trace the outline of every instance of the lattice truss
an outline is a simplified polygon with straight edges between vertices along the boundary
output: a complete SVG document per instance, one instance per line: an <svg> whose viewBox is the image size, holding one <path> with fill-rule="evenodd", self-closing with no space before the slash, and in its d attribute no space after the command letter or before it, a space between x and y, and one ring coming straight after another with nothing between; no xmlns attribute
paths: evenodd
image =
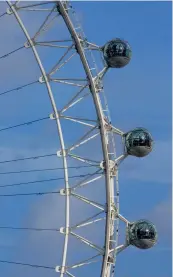
<svg viewBox="0 0 173 277"><path fill-rule="evenodd" d="M127 236L123 245L118 245L119 219L128 226L129 221L120 214L119 207L118 166L128 156L123 143L124 132L114 127L111 123L109 112L104 93L103 84L103 79L109 68L102 57L102 47L88 41L84 33L73 9L69 2L13 2L7 1L8 7L4 17L15 17L25 36L26 40L21 47L1 57L2 58L8 57L18 51L32 51L40 70L40 76L30 83L22 85L9 91L13 91L37 84L46 86L52 106L51 114L44 118L16 125L8 128L18 127L43 120L48 120L56 122L60 145L57 149L57 152L52 154L63 161L64 176L61 185L57 191L37 193L36 195L57 194L57 201L61 201L65 220L63 225L54 230L64 236L64 242L61 262L55 266L44 268L53 269L60 277L67 276L83 276L81 270L85 270L85 266L93 266L93 264L98 263L102 277L113 276L117 254L129 245ZM31 34L29 25L25 24L25 12L32 19L38 12L43 18L41 26ZM116 157L115 140L118 136L122 144L122 154ZM49 66L44 64L44 48L48 49ZM70 168L73 168L74 176L70 176ZM17 195L32 195L30 192ZM75 213L77 204L78 208L77 217ZM34 156L26 159L34 159ZM7 91L0 94L9 93ZM51 180L41 180L47 182Z"/></svg>

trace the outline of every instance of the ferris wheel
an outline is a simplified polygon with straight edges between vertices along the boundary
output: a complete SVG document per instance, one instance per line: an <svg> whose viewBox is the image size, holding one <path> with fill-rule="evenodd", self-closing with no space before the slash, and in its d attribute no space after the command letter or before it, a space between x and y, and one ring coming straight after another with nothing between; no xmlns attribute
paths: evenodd
<svg viewBox="0 0 173 277"><path fill-rule="evenodd" d="M151 134L144 128L138 127L128 131L123 131L113 125L111 121L110 114L104 91L103 83L105 75L116 68L122 68L130 62L132 54L131 48L128 42L119 38L114 38L100 46L89 41L85 35L75 12L69 1L27 2L13 2L7 1L8 7L3 17L14 17L25 36L25 40L22 46L3 56L9 56L22 49L32 52L40 71L40 76L33 82L19 86L16 90L22 89L28 86L32 86L36 83L41 86L45 86L51 103L52 111L46 118L36 119L28 122L15 125L10 128L26 125L44 120L55 122L57 131L57 151L51 155L55 156L58 163L62 163L63 179L57 189L52 191L18 194L22 195L35 195L43 196L49 194L53 194L61 204L59 208L64 220L64 225L58 226L57 230L63 239L63 245L61 251L61 262L50 268L58 276L88 276L86 268L98 264L98 273L94 276L108 277L116 275L116 267L117 255L131 245L141 249L151 248L157 242L157 232L154 224L146 220L138 220L131 223L120 211L118 170L121 163L125 159L134 156L138 158L146 156L152 151L153 141ZM23 18L23 13L32 14L41 13L42 23L32 36L28 26ZM119 244L119 221L123 221L126 235L123 244ZM41 49L45 47L49 50L50 60L49 67L44 65ZM121 140L122 150L121 155L116 155L116 140ZM41 158L46 155L31 157L26 159ZM73 251L69 249L73 237ZM81 246L75 248L77 241ZM84 246L87 251L80 250ZM60 23L60 29L55 30ZM56 54L50 54L56 50ZM95 233L92 228L96 228ZM97 233L102 233L101 237ZM76 212L72 211L74 207Z"/></svg>

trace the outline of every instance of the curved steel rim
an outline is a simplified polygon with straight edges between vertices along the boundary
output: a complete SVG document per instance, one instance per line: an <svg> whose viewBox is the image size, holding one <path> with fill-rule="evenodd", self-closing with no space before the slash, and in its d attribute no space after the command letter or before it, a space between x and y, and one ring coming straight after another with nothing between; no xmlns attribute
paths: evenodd
<svg viewBox="0 0 173 277"><path fill-rule="evenodd" d="M68 173L68 169L66 156L64 140L60 121L59 116L56 105L51 87L44 68L37 51L31 38L15 8L11 3L10 1L6 1L12 11L15 17L27 39L30 44L32 50L41 72L45 80L45 82L49 96L55 116L56 123L59 136L63 162L64 170L65 189L68 190L69 188ZM69 214L70 207L69 204L69 196L67 193L66 195L65 212L66 216L65 221L65 226L68 230L70 221ZM64 245L64 249L62 265L62 270L65 266L66 262L67 250L69 234L67 232L65 235Z"/></svg>
<svg viewBox="0 0 173 277"><path fill-rule="evenodd" d="M82 63L84 69L90 85L90 88L95 106L96 111L100 126L100 133L102 145L103 155L105 163L105 171L106 193L106 199L107 205L106 216L105 239L105 251L103 256L103 260L101 274L102 277L106 277L110 276L110 271L111 267L108 262L109 252L109 247L111 236L112 229L110 223L112 220L111 211L113 200L113 179L111 175L109 164L109 160L108 147L106 138L107 134L107 131L105 127L105 122L103 113L98 93L95 84L95 82L90 71L89 66L82 47L79 38L67 13L63 5L60 1L56 1L59 6L59 10L70 33L74 42ZM38 53L32 40L19 15L15 8L9 0L7 2L24 34L30 44L34 55L44 79L55 116L60 142L61 147L64 170L65 189L68 190L69 189L68 174L68 169L66 155L64 140L59 116L53 94L51 87L44 68ZM62 263L60 277L63 277L66 264L68 244L69 233L65 231L64 247ZM67 192L65 206L66 210L65 227L67 231L70 224L69 210L70 211L69 195Z"/></svg>
<svg viewBox="0 0 173 277"><path fill-rule="evenodd" d="M109 245L111 234L110 222L111 220L111 199L113 196L112 194L110 173L109 162L108 150L107 146L106 137L107 132L105 128L105 123L104 119L101 105L99 97L97 93L97 90L92 75L90 71L89 66L87 61L83 50L78 36L68 15L64 8L62 3L59 0L58 3L60 12L63 17L65 23L74 41L79 54L86 74L90 85L90 90L92 94L96 110L100 125L100 133L101 137L103 154L105 163L105 170L106 190L107 208L106 219L106 223L105 244L105 251L103 259L102 270L101 275L102 277L109 276L108 269Z"/></svg>

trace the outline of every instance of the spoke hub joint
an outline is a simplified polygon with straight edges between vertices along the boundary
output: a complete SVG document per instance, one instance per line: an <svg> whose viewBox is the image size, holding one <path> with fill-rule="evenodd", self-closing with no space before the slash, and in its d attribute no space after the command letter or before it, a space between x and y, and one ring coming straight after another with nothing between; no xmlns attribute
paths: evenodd
<svg viewBox="0 0 173 277"><path fill-rule="evenodd" d="M64 188L60 190L60 195L65 196L66 196L69 195L67 196L71 195L71 188L66 189Z"/></svg>

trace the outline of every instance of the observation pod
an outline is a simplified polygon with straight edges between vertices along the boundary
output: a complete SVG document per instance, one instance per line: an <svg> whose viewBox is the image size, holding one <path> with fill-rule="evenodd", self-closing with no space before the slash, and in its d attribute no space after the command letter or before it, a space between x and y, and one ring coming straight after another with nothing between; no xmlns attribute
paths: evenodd
<svg viewBox="0 0 173 277"><path fill-rule="evenodd" d="M148 249L152 247L156 244L157 240L157 233L156 228L153 223L150 222L146 220L140 220L128 225L128 233L129 243L134 246L141 249Z"/></svg>
<svg viewBox="0 0 173 277"><path fill-rule="evenodd" d="M132 53L131 49L128 43L128 42L125 41L118 38L116 38L106 43L102 49L104 58L108 66L114 68L121 68L128 64L130 61Z"/></svg>
<svg viewBox="0 0 173 277"><path fill-rule="evenodd" d="M128 132L129 133L124 134L125 144L125 146L127 154L138 157L143 157L149 154L152 150L153 139L152 139L151 135L146 129L142 128L137 128L133 130Z"/></svg>

